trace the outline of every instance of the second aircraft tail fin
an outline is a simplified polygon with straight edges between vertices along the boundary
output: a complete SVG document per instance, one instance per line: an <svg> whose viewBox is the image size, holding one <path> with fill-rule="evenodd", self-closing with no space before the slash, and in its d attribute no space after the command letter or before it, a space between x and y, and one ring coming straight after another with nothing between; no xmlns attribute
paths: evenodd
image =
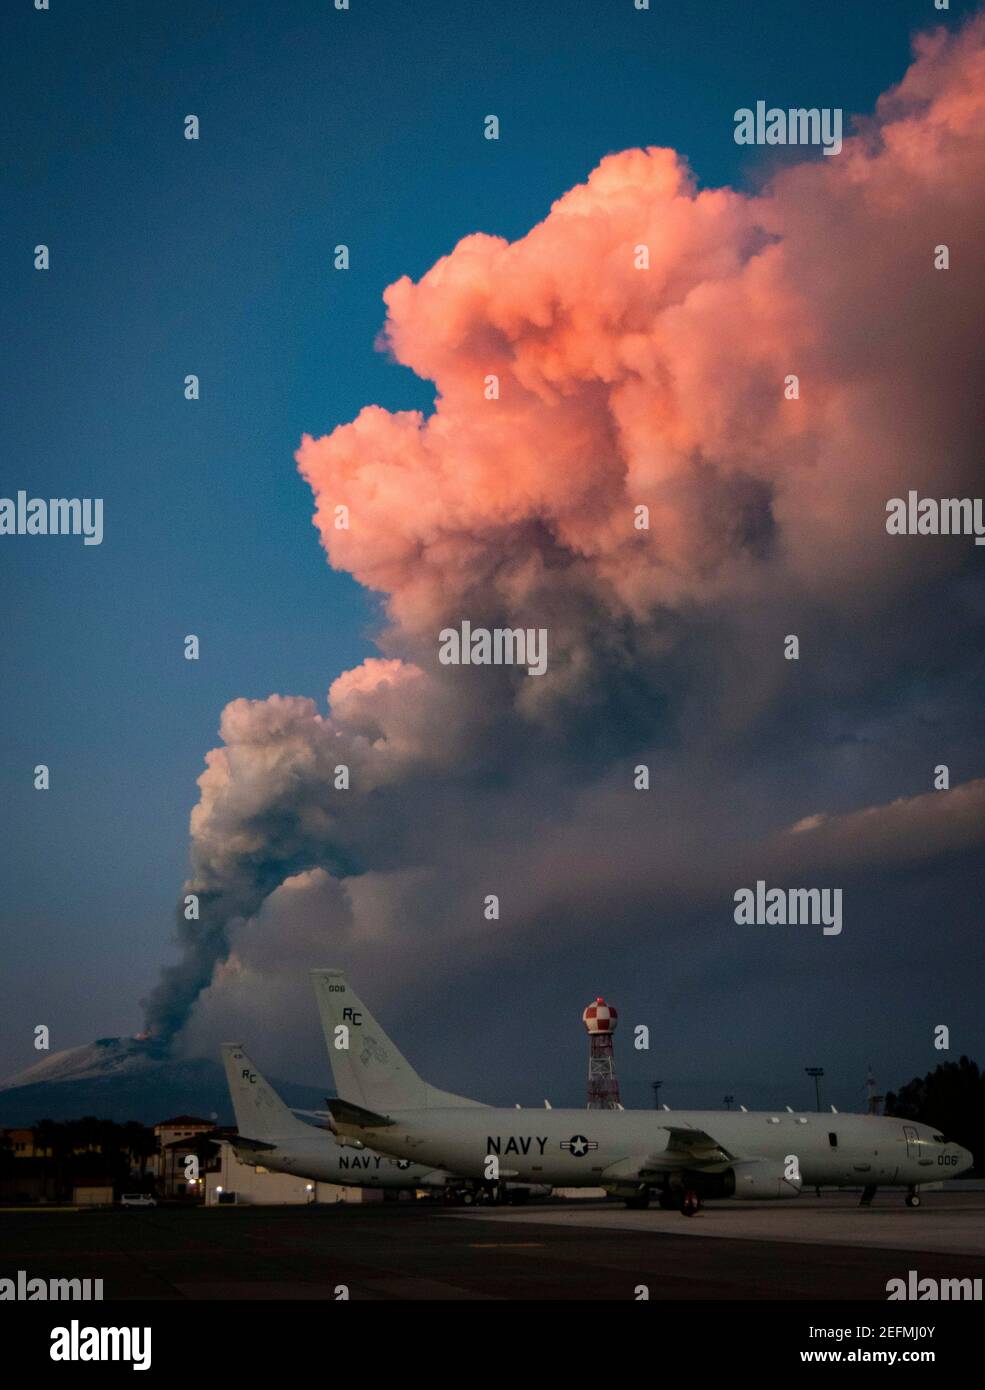
<svg viewBox="0 0 985 1390"><path fill-rule="evenodd" d="M240 1044L222 1044L221 1052L239 1133L246 1138L271 1144L300 1136L309 1137L313 1128L296 1117L276 1091L258 1071Z"/></svg>

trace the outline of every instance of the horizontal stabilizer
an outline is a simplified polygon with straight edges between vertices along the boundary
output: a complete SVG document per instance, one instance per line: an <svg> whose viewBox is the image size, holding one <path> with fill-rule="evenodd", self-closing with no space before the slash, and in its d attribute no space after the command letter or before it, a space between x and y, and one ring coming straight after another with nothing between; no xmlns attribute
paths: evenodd
<svg viewBox="0 0 985 1390"><path fill-rule="evenodd" d="M241 1149L245 1151L269 1151L275 1149L276 1145L244 1136L238 1135L229 1139L230 1144L237 1150Z"/></svg>
<svg viewBox="0 0 985 1390"><path fill-rule="evenodd" d="M311 1123L306 1126L310 1128L328 1131L332 1131L332 1123L330 1113L326 1110L309 1110L292 1107L292 1113L296 1116L306 1116L311 1117Z"/></svg>
<svg viewBox="0 0 985 1390"><path fill-rule="evenodd" d="M376 1129L393 1126L396 1122L387 1117L339 1098L327 1098L326 1103L333 1120L338 1125L347 1129Z"/></svg>

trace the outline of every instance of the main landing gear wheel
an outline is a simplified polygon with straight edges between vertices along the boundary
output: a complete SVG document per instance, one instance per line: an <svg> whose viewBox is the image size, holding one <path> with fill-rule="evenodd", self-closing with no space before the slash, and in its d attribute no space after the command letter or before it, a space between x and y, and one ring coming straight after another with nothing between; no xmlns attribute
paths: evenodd
<svg viewBox="0 0 985 1390"><path fill-rule="evenodd" d="M665 1190L660 1193L659 1200L659 1204L662 1210L672 1210L677 1209L680 1205L679 1201L672 1192Z"/></svg>
<svg viewBox="0 0 985 1390"><path fill-rule="evenodd" d="M921 1198L919 1194L915 1193L909 1193L906 1198L906 1206L913 1208L918 1208L921 1204Z"/></svg>
<svg viewBox="0 0 985 1390"><path fill-rule="evenodd" d="M625 1200L625 1205L627 1209L638 1210L646 1209L649 1205L650 1199L650 1193L647 1189L642 1192Z"/></svg>
<svg viewBox="0 0 985 1390"><path fill-rule="evenodd" d="M700 1210L701 1204L698 1194L693 1191L689 1190L682 1193L680 1208L682 1214L689 1217L693 1216Z"/></svg>

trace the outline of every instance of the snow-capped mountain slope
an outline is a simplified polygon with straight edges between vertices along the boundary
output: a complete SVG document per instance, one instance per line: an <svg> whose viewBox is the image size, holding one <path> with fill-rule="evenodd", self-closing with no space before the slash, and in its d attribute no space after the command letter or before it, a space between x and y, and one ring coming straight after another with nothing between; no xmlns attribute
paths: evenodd
<svg viewBox="0 0 985 1390"><path fill-rule="evenodd" d="M137 1120L148 1125L181 1113L209 1118L216 1114L219 1123L234 1122L224 1072L217 1059L173 1059L156 1043L134 1038L106 1038L48 1055L0 1083L0 1126L29 1126L42 1119L67 1120L92 1115L117 1121ZM327 1090L276 1080L272 1081L288 1105L309 1109L323 1109Z"/></svg>

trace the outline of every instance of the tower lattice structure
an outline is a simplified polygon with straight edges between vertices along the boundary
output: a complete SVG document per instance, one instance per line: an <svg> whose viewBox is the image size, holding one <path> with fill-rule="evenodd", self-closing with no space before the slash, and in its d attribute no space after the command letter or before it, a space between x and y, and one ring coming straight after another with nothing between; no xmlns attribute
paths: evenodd
<svg viewBox="0 0 985 1390"><path fill-rule="evenodd" d="M614 1064L613 1032L617 1024L617 1010L608 1005L600 996L583 1011L583 1021L590 1038L589 1074L588 1079L588 1108L607 1109L620 1108L619 1086Z"/></svg>

